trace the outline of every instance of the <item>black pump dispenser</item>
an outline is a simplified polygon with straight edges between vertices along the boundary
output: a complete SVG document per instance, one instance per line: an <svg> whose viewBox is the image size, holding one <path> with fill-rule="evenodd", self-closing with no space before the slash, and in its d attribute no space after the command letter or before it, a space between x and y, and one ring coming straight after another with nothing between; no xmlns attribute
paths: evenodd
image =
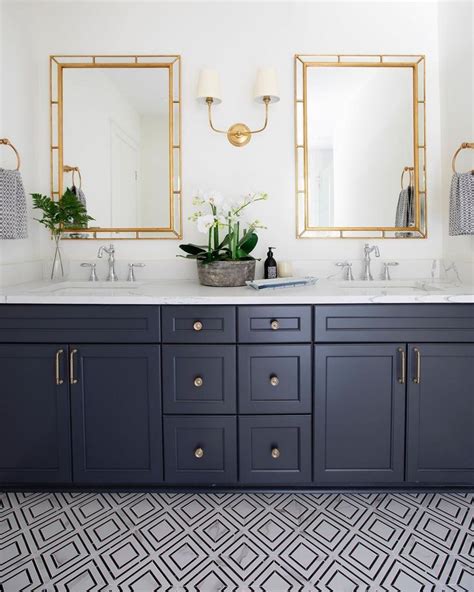
<svg viewBox="0 0 474 592"><path fill-rule="evenodd" d="M275 248L270 246L267 254L267 258L264 263L264 279L272 279L277 278L277 264L275 258L274 260L272 249Z"/></svg>

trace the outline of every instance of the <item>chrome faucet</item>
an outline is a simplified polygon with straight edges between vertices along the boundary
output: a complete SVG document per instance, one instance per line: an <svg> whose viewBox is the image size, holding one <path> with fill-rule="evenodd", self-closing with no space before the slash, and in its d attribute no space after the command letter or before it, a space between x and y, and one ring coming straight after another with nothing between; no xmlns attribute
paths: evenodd
<svg viewBox="0 0 474 592"><path fill-rule="evenodd" d="M105 246L101 246L98 251L97 256L98 258L102 258L104 252L108 254L109 272L107 277L107 281L117 281L118 279L115 270L115 249L113 244L111 244L107 247Z"/></svg>
<svg viewBox="0 0 474 592"><path fill-rule="evenodd" d="M374 246L370 247L370 246L367 242L364 247L364 263L363 267L362 280L370 281L374 280L371 271L371 258L370 256L373 251L376 257L380 257L380 252L378 246Z"/></svg>

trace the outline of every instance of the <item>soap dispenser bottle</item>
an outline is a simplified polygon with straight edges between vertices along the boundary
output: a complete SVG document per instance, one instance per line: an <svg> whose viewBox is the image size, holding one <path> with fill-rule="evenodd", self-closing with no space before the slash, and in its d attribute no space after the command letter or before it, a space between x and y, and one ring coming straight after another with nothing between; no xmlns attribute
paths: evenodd
<svg viewBox="0 0 474 592"><path fill-rule="evenodd" d="M270 246L267 254L267 258L264 263L264 279L272 279L277 278L277 264L275 258L274 260L272 249L275 248Z"/></svg>

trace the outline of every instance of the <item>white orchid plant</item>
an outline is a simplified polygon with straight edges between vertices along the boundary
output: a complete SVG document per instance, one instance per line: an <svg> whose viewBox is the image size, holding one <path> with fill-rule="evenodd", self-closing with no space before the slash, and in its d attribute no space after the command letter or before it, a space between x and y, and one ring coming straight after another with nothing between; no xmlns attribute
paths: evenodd
<svg viewBox="0 0 474 592"><path fill-rule="evenodd" d="M255 259L250 254L254 249L258 241L256 230L265 227L258 219L248 222L244 219L245 210L252 204L268 199L268 195L264 193L251 193L247 195L236 204L227 203L219 193L213 191L206 193L199 192L193 199L193 205L199 208L189 219L197 223L198 230L208 236L207 245L198 245L190 243L180 245L181 249L186 253L185 257L198 260L204 263L210 263L216 261L242 261ZM225 234L221 240L221 231L225 231ZM208 213L203 212L205 208Z"/></svg>

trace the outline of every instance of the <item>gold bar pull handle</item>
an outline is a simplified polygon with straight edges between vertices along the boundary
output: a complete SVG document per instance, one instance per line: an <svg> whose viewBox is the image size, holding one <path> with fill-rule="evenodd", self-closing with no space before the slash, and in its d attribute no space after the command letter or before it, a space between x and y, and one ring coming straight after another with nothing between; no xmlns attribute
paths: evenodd
<svg viewBox="0 0 474 592"><path fill-rule="evenodd" d="M405 349L399 346L398 351L400 355L400 375L397 381L401 384L405 384L406 380L406 356Z"/></svg>
<svg viewBox="0 0 474 592"><path fill-rule="evenodd" d="M419 349L418 348L414 348L413 350L415 355L415 375L413 379L413 383L418 384L420 384L421 380L421 354Z"/></svg>
<svg viewBox="0 0 474 592"><path fill-rule="evenodd" d="M75 357L78 351L77 349L73 349L70 353L70 384L73 385L77 384L78 382L77 378L75 376Z"/></svg>
<svg viewBox="0 0 474 592"><path fill-rule="evenodd" d="M55 360L55 377L56 385L62 385L64 381L61 377L61 371L60 373L61 365L61 358L64 351L63 349L59 349L56 353Z"/></svg>

